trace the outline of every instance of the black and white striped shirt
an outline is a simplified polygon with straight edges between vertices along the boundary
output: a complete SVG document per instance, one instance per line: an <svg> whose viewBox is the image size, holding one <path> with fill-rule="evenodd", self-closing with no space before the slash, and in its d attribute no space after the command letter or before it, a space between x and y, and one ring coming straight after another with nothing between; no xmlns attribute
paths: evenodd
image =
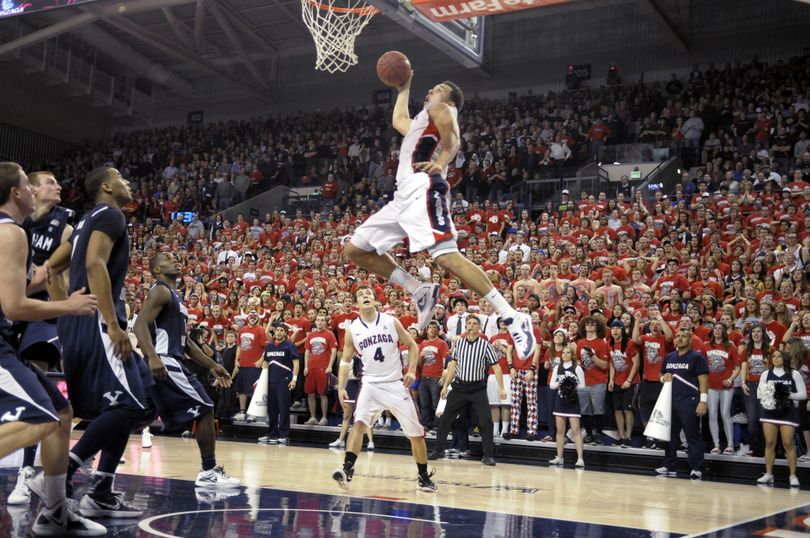
<svg viewBox="0 0 810 538"><path fill-rule="evenodd" d="M471 342L467 337L459 338L454 347L453 354L453 358L456 362L456 367L455 376L453 381L468 382L478 382L486 380L487 376L487 369L498 362L498 358L494 348L490 343L480 336Z"/></svg>

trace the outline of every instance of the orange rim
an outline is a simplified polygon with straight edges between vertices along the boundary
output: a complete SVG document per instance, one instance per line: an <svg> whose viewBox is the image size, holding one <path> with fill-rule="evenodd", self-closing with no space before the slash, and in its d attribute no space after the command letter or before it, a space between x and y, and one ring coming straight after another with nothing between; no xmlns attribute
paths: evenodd
<svg viewBox="0 0 810 538"><path fill-rule="evenodd" d="M317 6L322 10L345 14L352 14L364 16L372 16L378 14L379 10L371 5L367 5L363 7L353 8L346 8L327 5L314 0L307 0L312 4Z"/></svg>

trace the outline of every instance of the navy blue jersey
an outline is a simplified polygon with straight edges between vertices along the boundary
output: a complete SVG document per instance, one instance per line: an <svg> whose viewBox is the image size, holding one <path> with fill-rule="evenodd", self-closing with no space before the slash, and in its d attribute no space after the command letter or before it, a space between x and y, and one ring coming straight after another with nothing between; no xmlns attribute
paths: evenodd
<svg viewBox="0 0 810 538"><path fill-rule="evenodd" d="M674 375L678 375L680 379L673 379L673 399L696 397L699 393L699 383L698 376L710 374L707 359L703 354L690 349L685 355L679 355L677 350L670 352L665 358L661 370L661 374L670 373Z"/></svg>
<svg viewBox="0 0 810 538"><path fill-rule="evenodd" d="M164 286L170 293L170 300L160 311L154 322L149 327L156 353L161 356L170 356L182 361L184 357L184 351L186 342L188 314L187 309L176 292L163 282L158 281L152 289L158 286Z"/></svg>
<svg viewBox="0 0 810 538"><path fill-rule="evenodd" d="M33 263L38 266L43 265L57 249L61 243L61 239L68 221L72 217L73 211L59 206L55 206L49 213L34 221L29 217L24 221L23 226L30 240L33 257Z"/></svg>
<svg viewBox="0 0 810 538"><path fill-rule="evenodd" d="M277 345L274 340L266 345L263 357L269 364L269 383L287 383L292 379L293 367L293 361L299 359L299 354L294 344L288 340L286 340Z"/></svg>
<svg viewBox="0 0 810 538"><path fill-rule="evenodd" d="M16 339L15 332L13 328L14 322L8 318L2 310L2 305L0 305L0 347L4 348L8 347L7 351L16 348ZM6 212L0 212L0 225L5 225L10 224L18 226L14 220ZM26 280L30 281L32 274L32 256L29 248L26 263Z"/></svg>
<svg viewBox="0 0 810 538"><path fill-rule="evenodd" d="M72 246L70 265L70 279L69 294L83 287L90 291L86 266L87 248L92 232L97 231L104 233L114 242L107 264L111 285L111 294L114 301L118 322L122 329L126 327L125 292L124 283L127 272L129 260L129 244L125 217L119 209L112 208L107 203L101 203L86 213L76 227L70 239Z"/></svg>

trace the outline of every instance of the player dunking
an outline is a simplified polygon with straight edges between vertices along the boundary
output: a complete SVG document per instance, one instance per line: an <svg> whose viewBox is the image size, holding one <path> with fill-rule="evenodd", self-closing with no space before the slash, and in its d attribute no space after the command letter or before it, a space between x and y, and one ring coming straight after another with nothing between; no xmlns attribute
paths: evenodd
<svg viewBox="0 0 810 538"><path fill-rule="evenodd" d="M48 259L59 246L68 239L73 229L67 222L72 215L72 211L57 205L61 200L61 187L51 172L34 172L28 175L29 183L34 194L35 208L33 214L24 221L22 225L30 240L33 266L43 267ZM17 328L21 335L18 349L20 358L33 364L45 372L58 367L61 359L61 347L57 333L56 319L45 320L23 323ZM35 474L34 466L37 445L25 448L22 464L19 471L17 484L7 499L8 505L27 505L31 499L28 482ZM49 296L46 290L41 290L30 297L48 302ZM54 280L51 285L59 285L64 295L64 279Z"/></svg>
<svg viewBox="0 0 810 538"><path fill-rule="evenodd" d="M393 114L393 126L404 138L401 148L394 199L357 228L346 250L351 261L390 280L411 293L417 305L419 330L423 332L432 314L439 288L438 284L422 284L396 264L387 252L407 235L412 253L426 250L440 266L456 275L469 287L490 303L505 321L519 356L525 359L531 356L536 344L530 317L515 310L492 284L482 269L460 254L456 243L457 235L449 208L449 185L446 179L448 165L455 157L461 143L457 117L464 104L463 92L452 82L439 83L428 92L423 110L411 119L408 109L412 76L399 91ZM433 156L438 149L439 153L434 161Z"/></svg>
<svg viewBox="0 0 810 538"><path fill-rule="evenodd" d="M374 291L368 286L359 286L353 294L359 310L359 317L352 321L345 334L345 342L339 370L338 391L340 403L344 406L349 397L346 386L355 353L360 356L363 366L362 386L357 399L354 424L346 444L344 467L333 470L332 477L344 489L353 478L355 462L362 447L363 436L380 412L389 411L397 418L405 434L409 438L418 469L418 488L424 491L436 491L437 487L431 479L433 473L427 472L427 451L424 436L424 429L420 423L417 411L408 389L415 379L417 361L412 361L407 374L403 378L399 347L400 341L408 346L410 357L418 357L418 348L414 340L397 319L387 314L376 312Z"/></svg>
<svg viewBox="0 0 810 538"><path fill-rule="evenodd" d="M65 478L68 464L67 457L71 424L73 414L70 404L37 367L25 364L19 360L14 347L10 318L17 320L41 320L68 314L91 316L96 313L96 298L80 289L64 301L39 301L26 297L27 281L31 275L31 256L26 235L19 225L34 211L34 200L27 177L18 164L0 162L0 250L6 257L0 276L0 458L18 449L41 441L43 470L41 496L44 503L32 530L38 536L97 536L106 534L106 528L77 515L67 501Z"/></svg>
<svg viewBox="0 0 810 538"><path fill-rule="evenodd" d="M125 518L141 516L141 511L126 505L119 494L112 491L115 472L126 447L130 433L141 424L150 420L146 391L154 383L144 360L132 350L132 345L126 330L125 295L124 282L129 262L129 245L125 218L120 208L133 199L128 183L115 168L101 167L88 173L85 180L85 191L98 204L86 214L76 227L69 243L61 246L49 260L54 278L70 266L70 291L86 287L98 297L99 316L93 317L67 316L59 319L58 328L63 350L63 365L69 392L76 416L92 420L79 441L71 451L68 473L69 489L72 476L82 463L100 450L101 456L88 493L80 501L80 511L84 516Z"/></svg>
<svg viewBox="0 0 810 538"><path fill-rule="evenodd" d="M187 338L188 313L176 291L176 282L182 268L174 255L160 252L150 260L150 270L157 282L148 293L137 318L133 330L155 380L154 386L150 389L152 401L159 415L169 431L184 428L196 422L196 439L201 455L201 470L194 484L199 487L215 487L234 488L240 485L239 480L227 476L221 467L216 466L215 445L216 434L213 411L213 403L198 380L182 364L186 353L193 360L209 370L225 389L232 383L228 372L205 354L193 340Z"/></svg>

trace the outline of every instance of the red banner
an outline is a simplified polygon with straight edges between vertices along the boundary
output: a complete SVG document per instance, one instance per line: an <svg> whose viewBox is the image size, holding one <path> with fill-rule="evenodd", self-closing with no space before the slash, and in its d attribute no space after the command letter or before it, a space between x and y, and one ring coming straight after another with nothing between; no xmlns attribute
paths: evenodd
<svg viewBox="0 0 810 538"><path fill-rule="evenodd" d="M566 3L572 0L413 0L412 4L424 15L434 22L443 22L456 19L493 15L536 8L555 4Z"/></svg>

